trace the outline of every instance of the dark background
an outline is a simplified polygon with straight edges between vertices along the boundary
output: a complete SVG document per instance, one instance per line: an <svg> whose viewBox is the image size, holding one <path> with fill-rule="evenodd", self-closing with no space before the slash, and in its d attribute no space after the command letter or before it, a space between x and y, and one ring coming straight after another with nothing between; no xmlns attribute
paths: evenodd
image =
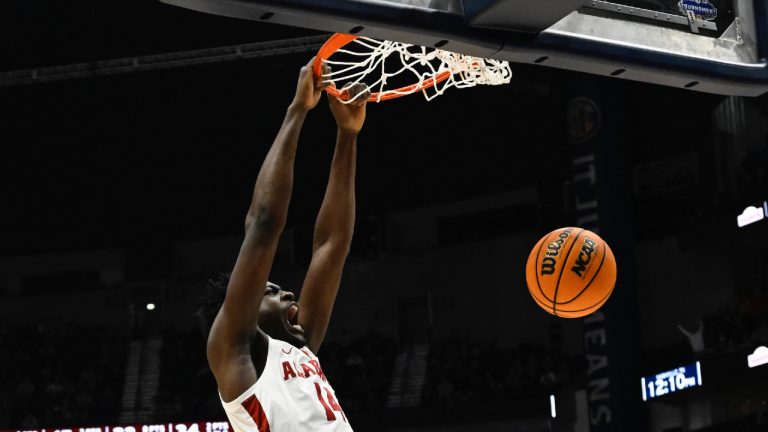
<svg viewBox="0 0 768 432"><path fill-rule="evenodd" d="M581 320L551 319L527 297L522 270L529 250L539 237L557 227L576 224L566 109L574 92L586 80L611 96L613 113L622 120L613 144L624 158L612 161L613 182L623 189L630 221L626 228L636 259L634 304L642 337L636 344L643 374L650 375L704 358L710 369L706 387L655 405L643 404L643 430L756 430L766 426L765 376L745 370L746 355L766 340L767 279L766 221L738 230L735 215L768 199L768 98L728 98L514 64L515 78L510 86L453 90L431 103L417 95L368 107L368 119L359 140L357 188L357 231L336 312L321 359L353 424L360 430L395 430L415 426L515 421L530 429L580 430L578 395L587 381ZM299 69L314 52L307 52L176 68L0 87L0 284L2 359L0 429L223 419L192 312L207 277L231 269L257 172L293 94ZM64 3L37 0L0 4L0 72L309 36L316 32L204 15L145 0L110 2L80 1ZM312 223L322 199L336 128L324 101L310 115L302 132L288 226L275 267L274 277L290 289L299 285L308 257ZM125 420L121 404L132 341L162 340L160 384L150 416ZM429 345L420 409L385 408L398 352L412 356L415 342ZM703 321L706 352L694 353L676 325L693 330ZM565 415L547 427L549 393L563 395ZM705 399L709 415L690 414ZM154 313L143 310L149 300L160 305Z"/></svg>

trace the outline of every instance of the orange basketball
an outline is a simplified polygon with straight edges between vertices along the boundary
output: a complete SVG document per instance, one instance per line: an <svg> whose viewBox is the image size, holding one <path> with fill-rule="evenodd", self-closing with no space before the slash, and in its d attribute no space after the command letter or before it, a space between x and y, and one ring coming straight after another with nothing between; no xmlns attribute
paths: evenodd
<svg viewBox="0 0 768 432"><path fill-rule="evenodd" d="M579 228L568 227L555 230L543 237L534 247L528 259L526 267L526 279L529 291L538 305L546 311L559 317L572 318L584 317L596 311L607 301L615 286L617 271L614 255L606 242L593 232Z"/></svg>

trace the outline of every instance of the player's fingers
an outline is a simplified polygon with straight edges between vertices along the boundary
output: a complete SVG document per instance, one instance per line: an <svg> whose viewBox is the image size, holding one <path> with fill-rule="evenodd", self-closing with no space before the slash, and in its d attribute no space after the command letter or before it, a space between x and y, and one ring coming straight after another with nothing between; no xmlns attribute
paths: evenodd
<svg viewBox="0 0 768 432"><path fill-rule="evenodd" d="M335 95L328 91L327 96L330 104L332 105L336 105L341 104L341 98L342 100L344 96L344 92L339 92L338 96Z"/></svg>
<svg viewBox="0 0 768 432"><path fill-rule="evenodd" d="M368 101L371 95L371 91L370 90L366 88L364 92L360 97L360 101L361 105L365 105Z"/></svg>
<svg viewBox="0 0 768 432"><path fill-rule="evenodd" d="M333 83L330 78L331 70L329 66L323 62L321 66L321 75L316 78L316 88L321 90L324 89Z"/></svg>
<svg viewBox="0 0 768 432"><path fill-rule="evenodd" d="M370 95L370 91L368 87L361 83L354 84L349 90L350 97L354 99L353 104L357 106L361 106L365 104L367 100Z"/></svg>
<svg viewBox="0 0 768 432"><path fill-rule="evenodd" d="M327 82L325 80L322 75L320 76L315 75L314 64L316 57L312 57L307 64L302 67L301 75L306 79L311 79L313 87L317 90L323 90L327 86Z"/></svg>
<svg viewBox="0 0 768 432"><path fill-rule="evenodd" d="M355 93L353 92L354 88L354 84L350 83L346 83L342 88L338 90L338 97L340 101L344 101L346 103L354 98Z"/></svg>
<svg viewBox="0 0 768 432"><path fill-rule="evenodd" d="M331 80L325 80L321 82L320 89L332 88L335 89L336 87L335 83Z"/></svg>
<svg viewBox="0 0 768 432"><path fill-rule="evenodd" d="M357 99L355 96L358 94L359 90L358 84L349 83L344 86L343 90L342 90L345 96L345 100L351 101L350 104L356 105Z"/></svg>

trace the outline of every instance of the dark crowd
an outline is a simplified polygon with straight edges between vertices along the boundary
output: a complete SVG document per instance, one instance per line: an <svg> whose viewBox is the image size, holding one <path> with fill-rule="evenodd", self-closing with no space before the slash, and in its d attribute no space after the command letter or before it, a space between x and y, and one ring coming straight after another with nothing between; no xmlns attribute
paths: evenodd
<svg viewBox="0 0 768 432"><path fill-rule="evenodd" d="M726 353L733 352L739 349L752 349L759 344L768 344L768 301L751 300L729 305L703 317L702 322L705 349L720 353Z"/></svg>
<svg viewBox="0 0 768 432"><path fill-rule="evenodd" d="M554 389L572 378L572 362L541 347L525 344L513 347L500 348L493 342L484 342L453 338L431 346L428 360L427 377L423 390L423 401L425 405L436 406L460 406L483 405L519 395Z"/></svg>
<svg viewBox="0 0 768 432"><path fill-rule="evenodd" d="M32 429L55 426L89 425L100 422L116 420L119 412L126 360L127 336L101 328L91 328L73 324L62 323L31 326L0 327L0 426L10 428Z"/></svg>

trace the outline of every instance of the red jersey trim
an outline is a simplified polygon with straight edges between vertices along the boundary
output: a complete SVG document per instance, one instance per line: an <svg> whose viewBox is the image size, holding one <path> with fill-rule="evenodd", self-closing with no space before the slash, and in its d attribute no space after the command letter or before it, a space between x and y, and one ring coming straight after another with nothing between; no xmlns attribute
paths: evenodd
<svg viewBox="0 0 768 432"><path fill-rule="evenodd" d="M259 432L270 432L270 428L268 420L266 414L256 396L257 395L253 395L243 401L242 405L249 414L256 424Z"/></svg>

